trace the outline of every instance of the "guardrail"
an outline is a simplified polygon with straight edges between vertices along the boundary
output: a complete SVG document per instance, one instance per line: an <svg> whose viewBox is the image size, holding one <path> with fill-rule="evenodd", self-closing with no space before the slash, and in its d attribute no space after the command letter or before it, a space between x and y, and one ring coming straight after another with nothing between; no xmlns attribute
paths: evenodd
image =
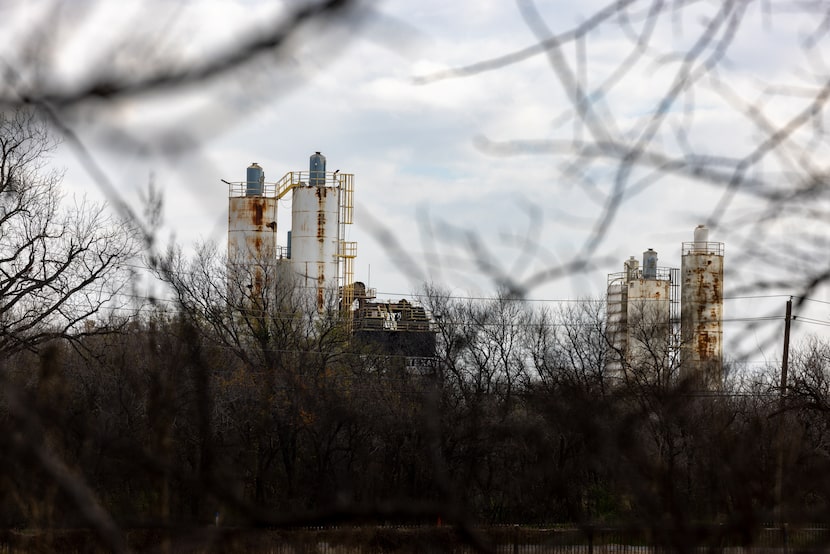
<svg viewBox="0 0 830 554"><path fill-rule="evenodd" d="M720 242L684 242L682 245L682 255L693 254L706 254L724 256L724 243Z"/></svg>

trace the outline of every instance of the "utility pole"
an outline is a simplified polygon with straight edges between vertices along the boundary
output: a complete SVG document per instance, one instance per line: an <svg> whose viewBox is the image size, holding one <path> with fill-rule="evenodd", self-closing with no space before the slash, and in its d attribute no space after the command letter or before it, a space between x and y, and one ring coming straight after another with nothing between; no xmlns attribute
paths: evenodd
<svg viewBox="0 0 830 554"><path fill-rule="evenodd" d="M780 397L781 407L783 410L784 399L787 385L788 365L789 350L790 328L792 309L792 297L790 297L786 304L786 309L784 335L781 376L780 391Z"/></svg>
<svg viewBox="0 0 830 554"><path fill-rule="evenodd" d="M792 297L790 297L786 304L782 362L779 401L779 427L776 482L775 492L776 496L776 518L783 531L784 526L782 510L783 494L784 458L786 413L785 410L785 399L787 383L788 369L790 326L792 315Z"/></svg>

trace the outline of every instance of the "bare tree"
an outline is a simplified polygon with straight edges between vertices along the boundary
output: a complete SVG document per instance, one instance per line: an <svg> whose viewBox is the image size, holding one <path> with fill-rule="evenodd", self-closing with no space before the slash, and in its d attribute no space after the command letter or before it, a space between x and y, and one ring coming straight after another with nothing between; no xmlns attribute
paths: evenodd
<svg viewBox="0 0 830 554"><path fill-rule="evenodd" d="M554 309L544 308L535 312L525 330L529 350L538 382L552 389L559 387L570 388L602 397L607 393L612 381L608 367L611 354L606 334L604 301L585 299L575 303L559 306Z"/></svg>
<svg viewBox="0 0 830 554"><path fill-rule="evenodd" d="M60 172L47 167L49 154L56 146L47 126L30 111L21 109L10 113L0 113L0 351L7 354L34 347L52 338L69 338L95 330L95 318L107 320L109 315L101 310L123 306L125 300L118 296L128 284L131 273L125 264L137 253L137 244L131 225L108 215L103 207L76 201L74 205L64 208L60 189Z"/></svg>

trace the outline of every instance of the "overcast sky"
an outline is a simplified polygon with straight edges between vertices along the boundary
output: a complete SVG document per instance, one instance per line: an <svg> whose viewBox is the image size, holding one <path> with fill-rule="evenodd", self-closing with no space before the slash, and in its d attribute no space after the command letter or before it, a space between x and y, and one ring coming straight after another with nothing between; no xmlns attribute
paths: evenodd
<svg viewBox="0 0 830 554"><path fill-rule="evenodd" d="M265 56L241 70L195 87L78 111L70 123L124 199L139 211L139 194L151 178L164 193L165 222L160 234L188 248L199 241L226 242L228 188L219 180L243 181L246 167L254 161L264 167L267 181L274 181L290 170L306 170L310 153L322 151L330 169L355 174L355 222L348 238L359 242L354 276L376 288L381 297L400 298L432 280L459 295L490 295L504 279L525 286L529 298L560 299L604 296L607 273L621 270L624 259L653 247L662 266L680 267L680 242L691 240L695 225L717 218L709 240L726 241L726 295L747 295L742 287L769 271L785 275L812 270L788 260L786 271L772 259L763 267L736 254L759 235L750 226L769 205L740 193L720 214L725 187L634 168L626 182L625 195L597 241L597 222L607 206L620 170L618 160L596 159L576 165L576 143L598 139L596 132L574 117L572 97L563 85L562 66L585 86L595 122L617 140L637 141L654 113L663 108L665 116L650 145L669 155L697 159L742 158L764 137L743 106L752 104L774 125L781 125L805 107L811 88L822 82L826 49L821 13L798 14L790 2L747 2L734 32L725 30L700 58L718 66L714 74L690 72L695 83L669 105L659 107L683 66L683 55L699 41L725 4L716 0L668 10L656 20L644 17L658 2L634 2L626 20L615 16L558 50L564 63L555 72L545 52L528 55L512 64L458 78L428 80L444 71L520 51L538 43L540 20L528 22L515 3L503 1L404 0L374 4L361 18L306 27L276 56ZM192 64L259 31L287 9L262 2L196 1L157 5L151 21L146 3L108 3L85 14L82 27L61 31L66 39L54 63L68 82L103 62L129 68L167 51ZM541 21L557 35L587 22L610 2L562 1L537 2ZM56 159L67 168L65 183L70 194L103 195L67 144ZM773 219L766 228L776 245L799 240L789 229L825 237L821 222ZM125 37L135 34L136 22L152 22L158 52L130 49ZM828 141L805 135L810 165L827 172ZM785 301L776 297L770 305L727 300L727 317L758 314ZM748 170L749 177L786 176L786 162L771 156ZM560 266L579 260L582 255L591 262L583 271L557 273ZM634 65L623 65L646 30L649 34ZM282 243L290 224L285 209L278 224ZM823 306L814 316L830 323L830 306ZM819 256L829 254L824 241L813 250ZM399 248L378 241L385 231ZM785 288L755 292L780 294ZM36 9L25 16L39 21ZM816 299L830 300L822 289Z"/></svg>

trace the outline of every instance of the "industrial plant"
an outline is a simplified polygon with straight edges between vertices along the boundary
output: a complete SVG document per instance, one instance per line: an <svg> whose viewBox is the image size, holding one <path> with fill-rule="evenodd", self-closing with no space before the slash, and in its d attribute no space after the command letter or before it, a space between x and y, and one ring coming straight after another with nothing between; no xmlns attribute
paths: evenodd
<svg viewBox="0 0 830 554"><path fill-rule="evenodd" d="M256 298L269 274L300 294L317 314L338 312L355 338L379 346L387 353L407 357L432 357L435 351L435 332L429 314L420 306L405 299L397 301L377 301L374 289L354 280L353 266L357 251L357 242L346 241L346 226L353 223L354 174L326 170L326 157L317 151L310 158L308 171L291 171L275 182L266 182L263 168L255 162L248 167L245 182L224 182L229 185L228 263L231 268L243 268L250 279L251 296ZM724 243L708 241L708 229L701 224L694 231L694 241L682 243L681 269L658 266L658 253L650 248L643 252L642 263L633 256L624 262L622 272L610 274L607 281L607 303L608 375L614 382L635 379L666 384L679 378L701 389L719 390L722 381L723 271ZM291 193L291 219L286 225L285 244L279 242L278 204Z"/></svg>
<svg viewBox="0 0 830 554"><path fill-rule="evenodd" d="M308 171L291 171L275 182L266 182L263 168L255 162L248 167L245 182L225 182L229 187L228 262L231 268L250 274L251 298L259 297L269 272L276 279L282 280L285 287L298 291L317 312L338 311L349 329L362 340L383 345L386 350L408 357L428 357L434 354L434 331L424 308L405 299L394 302L377 302L375 290L354 281L353 263L357 253L357 242L347 241L347 225L353 224L354 175L339 171L329 172L326 168L326 157L319 151L310 156ZM278 205L291 192L291 221L287 223L285 244L280 244L278 234L283 224L278 221Z"/></svg>
<svg viewBox="0 0 830 554"><path fill-rule="evenodd" d="M619 380L641 378L666 383L676 377L699 390L718 390L722 387L723 298L722 294L724 246L721 242L710 242L707 228L700 224L694 231L694 241L682 243L681 269L657 266L657 252L651 249L643 253L643 266L633 255L624 264L624 272L609 274L607 286L607 331L611 352L608 369L612 378Z"/></svg>

